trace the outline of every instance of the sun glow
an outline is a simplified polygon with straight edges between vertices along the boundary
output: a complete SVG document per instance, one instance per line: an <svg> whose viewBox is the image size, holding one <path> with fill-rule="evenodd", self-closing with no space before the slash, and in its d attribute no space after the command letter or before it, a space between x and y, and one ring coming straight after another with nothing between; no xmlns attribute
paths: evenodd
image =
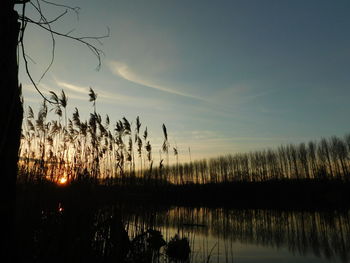
<svg viewBox="0 0 350 263"><path fill-rule="evenodd" d="M68 180L67 181L67 177L61 177L58 182L59 182L60 185L65 185L66 184Z"/></svg>

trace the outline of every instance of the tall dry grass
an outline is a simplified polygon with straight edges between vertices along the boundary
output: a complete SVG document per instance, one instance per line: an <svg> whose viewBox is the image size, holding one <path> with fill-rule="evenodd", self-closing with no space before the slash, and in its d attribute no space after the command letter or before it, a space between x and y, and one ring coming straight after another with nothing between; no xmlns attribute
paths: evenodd
<svg viewBox="0 0 350 263"><path fill-rule="evenodd" d="M51 91L51 98L55 103L50 109L44 101L36 115L30 105L26 112L21 143L18 182L39 182L45 180L56 182L65 181L89 181L97 183L110 185L117 184L144 184L155 183L159 185L170 184L182 185L192 183L197 184L239 182L262 182L270 180L285 180L294 179L321 180L325 179L350 181L350 133L342 138L334 136L328 139L322 139L318 142L312 141L295 145L283 145L275 149L269 149L247 153L221 156L215 158L191 161L184 163L179 163L179 150L177 146L173 147L174 164L170 165L170 145L166 125L162 125L164 139L159 154L159 164L155 166L156 162L147 127L143 128L139 117L136 118L135 125L125 117L112 125L108 114L104 119L97 111L96 102L98 96L91 87L88 96L93 105L93 110L88 120L81 120L79 111L76 107L71 117L67 116L68 98L63 90L59 96ZM49 110L54 112L56 119L47 119Z"/></svg>

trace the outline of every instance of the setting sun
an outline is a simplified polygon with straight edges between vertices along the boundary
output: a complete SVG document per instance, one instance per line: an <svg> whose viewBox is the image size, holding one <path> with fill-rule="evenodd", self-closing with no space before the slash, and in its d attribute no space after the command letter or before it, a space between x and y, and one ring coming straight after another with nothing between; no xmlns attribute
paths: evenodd
<svg viewBox="0 0 350 263"><path fill-rule="evenodd" d="M62 185L66 184L67 182L67 177L61 177L59 180L59 184Z"/></svg>

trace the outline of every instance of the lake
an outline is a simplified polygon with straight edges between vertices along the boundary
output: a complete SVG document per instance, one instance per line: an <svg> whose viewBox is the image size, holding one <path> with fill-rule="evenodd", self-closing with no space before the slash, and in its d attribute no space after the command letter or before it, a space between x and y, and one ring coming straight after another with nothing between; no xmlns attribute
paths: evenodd
<svg viewBox="0 0 350 263"><path fill-rule="evenodd" d="M18 210L16 241L18 260L34 262L57 261L74 262L88 259L97 262L176 262L176 258L167 255L172 238L174 243L186 240L190 250L187 260L184 256L181 262L233 262L237 263L272 262L350 262L350 211L305 211L242 209L191 207L162 207L150 205L120 204L93 206L60 202L44 206L38 205L33 207L27 205Z"/></svg>

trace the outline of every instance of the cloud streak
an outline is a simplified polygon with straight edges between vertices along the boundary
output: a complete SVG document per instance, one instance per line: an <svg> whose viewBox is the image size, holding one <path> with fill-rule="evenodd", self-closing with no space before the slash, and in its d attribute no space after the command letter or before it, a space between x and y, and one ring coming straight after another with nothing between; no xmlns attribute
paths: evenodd
<svg viewBox="0 0 350 263"><path fill-rule="evenodd" d="M73 84L61 81L56 80L56 84L62 88L66 88L74 92L75 92L87 95L89 91L88 87L80 86Z"/></svg>
<svg viewBox="0 0 350 263"><path fill-rule="evenodd" d="M119 61L113 61L109 63L109 67L113 74L114 74L126 80L136 84L163 92L184 97L198 100L202 101L206 101L203 98L190 94L179 91L175 89L166 87L156 84L151 81L149 81L134 73L126 64L118 62Z"/></svg>
<svg viewBox="0 0 350 263"><path fill-rule="evenodd" d="M84 97L80 96L71 96L74 98L85 100L89 99L88 98L89 90L90 87L77 85L75 84L69 83L62 81L56 80L56 83L59 87L68 89L69 90L76 93L82 94L86 95ZM94 89L98 96L98 99L100 99L104 101L129 101L133 99L131 97L119 94L103 91L99 89L94 88Z"/></svg>
<svg viewBox="0 0 350 263"><path fill-rule="evenodd" d="M142 97L142 98L123 95L119 93L105 91L101 89L93 87L93 88L97 95L97 100L108 103L118 103L124 105L133 105L131 106L140 105L145 105L146 98ZM71 98L86 101L88 100L89 87L87 86L78 85L55 79L56 85L60 87L68 90L73 93L68 94L68 98ZM152 104L160 103L155 100L147 98L147 103Z"/></svg>

